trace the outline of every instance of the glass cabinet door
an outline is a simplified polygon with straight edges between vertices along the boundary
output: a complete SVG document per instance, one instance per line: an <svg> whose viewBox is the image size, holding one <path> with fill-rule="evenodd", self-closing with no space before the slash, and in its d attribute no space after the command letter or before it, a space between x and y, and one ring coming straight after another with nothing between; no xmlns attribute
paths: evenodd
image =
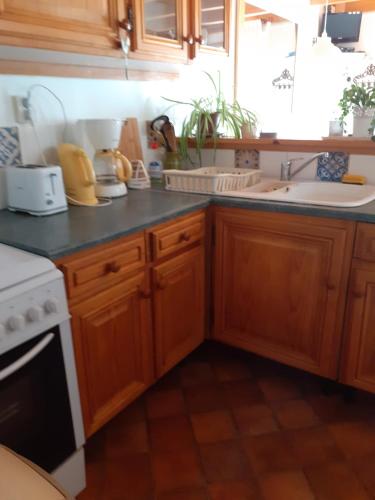
<svg viewBox="0 0 375 500"><path fill-rule="evenodd" d="M172 40L177 40L178 36L177 31L177 11L176 0L144 0L144 21L145 33L152 36L164 38Z"/></svg>
<svg viewBox="0 0 375 500"><path fill-rule="evenodd" d="M132 49L146 59L155 60L177 62L187 62L188 58L188 45L186 41L187 33L188 11L188 0L132 0L130 4L134 12L133 21L134 27L132 37Z"/></svg>
<svg viewBox="0 0 375 500"><path fill-rule="evenodd" d="M200 50L203 51L228 52L229 24L229 20L230 0L196 0L196 11L198 15L196 17L196 33L195 40L200 46Z"/></svg>

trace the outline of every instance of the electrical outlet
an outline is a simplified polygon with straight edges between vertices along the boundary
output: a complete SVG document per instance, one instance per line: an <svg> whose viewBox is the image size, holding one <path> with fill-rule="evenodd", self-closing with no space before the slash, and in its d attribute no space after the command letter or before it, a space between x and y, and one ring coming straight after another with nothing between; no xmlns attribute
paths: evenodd
<svg viewBox="0 0 375 500"><path fill-rule="evenodd" d="M27 101L27 98L22 96L12 96L12 99L15 116L16 122L21 124L26 123L30 121L30 114Z"/></svg>

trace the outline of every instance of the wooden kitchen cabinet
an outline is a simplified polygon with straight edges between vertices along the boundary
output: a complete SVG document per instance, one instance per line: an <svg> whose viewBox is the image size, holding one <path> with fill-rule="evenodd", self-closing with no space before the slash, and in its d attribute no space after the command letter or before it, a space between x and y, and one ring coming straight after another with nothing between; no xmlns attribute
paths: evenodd
<svg viewBox="0 0 375 500"><path fill-rule="evenodd" d="M349 385L375 393L375 224L358 223L357 227L353 262L349 288L346 314L344 347L341 362L341 381Z"/></svg>
<svg viewBox="0 0 375 500"><path fill-rule="evenodd" d="M191 47L191 57L194 58L200 53L224 55L229 55L230 18L231 0L191 0L193 9L192 20L194 44Z"/></svg>
<svg viewBox="0 0 375 500"><path fill-rule="evenodd" d="M36 0L31 2L26 0L2 0L0 11L0 44L40 48L62 51L68 51L100 55L120 55L118 40L118 21L124 18L125 12L123 0L90 0L90 2L78 2L74 0L62 0L58 2L51 0Z"/></svg>
<svg viewBox="0 0 375 500"><path fill-rule="evenodd" d="M204 244L200 246L187 251L156 266L153 270L153 283L154 289L153 306L156 370L157 377L160 377L204 341L205 315L205 295Z"/></svg>
<svg viewBox="0 0 375 500"><path fill-rule="evenodd" d="M218 340L326 377L337 378L343 319L348 275L353 245L354 222L284 214L254 212L238 209L217 208L215 220L216 244L215 248L214 301L215 313L213 338Z"/></svg>
<svg viewBox="0 0 375 500"><path fill-rule="evenodd" d="M231 0L127 0L126 19L131 22L132 27L131 36L133 56L148 59L165 60L175 62L186 62L190 59L194 59L200 53L228 55L229 51L230 19Z"/></svg>
<svg viewBox="0 0 375 500"><path fill-rule="evenodd" d="M73 337L86 437L91 435L145 390L154 380L153 368L150 289L146 272L142 271L118 284L86 300L71 308Z"/></svg>

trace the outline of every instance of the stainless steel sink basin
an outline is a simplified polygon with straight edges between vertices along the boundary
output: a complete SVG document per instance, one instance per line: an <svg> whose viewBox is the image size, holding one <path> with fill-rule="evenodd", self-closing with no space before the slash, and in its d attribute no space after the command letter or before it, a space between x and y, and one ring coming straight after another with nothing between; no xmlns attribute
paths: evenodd
<svg viewBox="0 0 375 500"><path fill-rule="evenodd" d="M375 185L354 185L331 182L308 182L280 181L276 179L267 178L263 178L260 183L240 191L226 192L222 195L253 199L258 199L294 203L341 207L353 207L360 206L375 200Z"/></svg>

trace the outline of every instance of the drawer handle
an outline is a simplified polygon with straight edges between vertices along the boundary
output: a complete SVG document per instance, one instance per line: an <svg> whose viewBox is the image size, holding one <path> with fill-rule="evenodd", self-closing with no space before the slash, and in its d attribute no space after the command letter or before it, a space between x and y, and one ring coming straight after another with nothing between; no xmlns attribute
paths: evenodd
<svg viewBox="0 0 375 500"><path fill-rule="evenodd" d="M157 287L159 290L163 290L167 288L168 284L168 283L165 279L161 279L157 281Z"/></svg>
<svg viewBox="0 0 375 500"><path fill-rule="evenodd" d="M180 241L182 241L186 242L190 241L191 237L191 235L187 232L185 232L180 235Z"/></svg>
<svg viewBox="0 0 375 500"><path fill-rule="evenodd" d="M107 273L117 273L121 270L121 266L117 263L116 262L112 262L107 265Z"/></svg>
<svg viewBox="0 0 375 500"><path fill-rule="evenodd" d="M142 299L150 299L151 297L151 290L147 289L148 290L145 290L141 288L139 291L139 294Z"/></svg>

